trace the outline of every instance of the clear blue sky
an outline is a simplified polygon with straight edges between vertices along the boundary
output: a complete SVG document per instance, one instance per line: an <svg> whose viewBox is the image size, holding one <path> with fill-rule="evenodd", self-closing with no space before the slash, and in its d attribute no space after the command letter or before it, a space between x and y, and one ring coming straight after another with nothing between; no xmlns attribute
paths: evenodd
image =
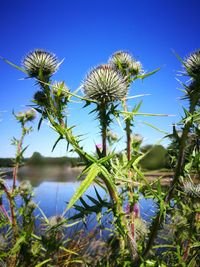
<svg viewBox="0 0 200 267"><path fill-rule="evenodd" d="M1 0L0 5L1 14L0 25L0 54L18 65L26 53L36 48L42 48L55 53L59 59L66 58L63 64L55 76L55 80L64 80L72 91L79 86L88 70L93 66L106 62L111 54L118 50L126 50L132 53L137 59L141 61L145 70L149 71L159 67L163 67L157 74L141 82L133 84L130 95L148 93L152 95L144 98L143 105L141 111L155 113L175 114L177 117L150 119L138 118L134 132L141 133L145 139L145 143L153 143L163 136L154 130L142 125L140 121L145 120L167 131L171 130L171 124L178 121L182 112L179 98L181 94L179 85L175 78L177 73L182 68L172 52L173 48L182 58L200 47L200 23L199 16L200 0L146 0L141 1L129 0L120 1L116 0L78 0L74 1L60 0L19 0ZM12 115L12 110L18 111L22 110L29 104L36 89L33 80L20 80L24 75L0 61L0 157L14 156L14 150L10 144L12 136L19 137L19 126L15 121ZM88 118L87 110L83 110L80 104L76 104L70 107L71 114L68 121L72 124L77 124L76 133L83 132L87 134L84 143L86 150L92 150L95 142L99 143L97 123L93 119L91 114ZM65 154L65 143L61 143L52 155L51 148L56 136L45 123L39 133L34 125L35 130L26 140L26 144L30 144L25 156L30 156L34 151L38 151L44 155L53 156L60 156ZM129 104L134 105L135 100Z"/></svg>

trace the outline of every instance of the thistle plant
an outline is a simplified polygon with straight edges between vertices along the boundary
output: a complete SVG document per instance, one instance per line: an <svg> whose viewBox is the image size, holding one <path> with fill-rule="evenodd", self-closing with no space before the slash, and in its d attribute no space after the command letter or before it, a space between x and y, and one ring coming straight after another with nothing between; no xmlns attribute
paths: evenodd
<svg viewBox="0 0 200 267"><path fill-rule="evenodd" d="M193 128L196 111L198 109L200 96L199 93L199 88L200 70L199 65L200 55L198 51L193 53L188 57L184 60L180 59L182 63L184 68L184 73L182 74L189 76L190 80L189 85L183 85L185 89L185 94L183 99L188 99L189 103L189 110L184 109L185 116L180 123L182 127L181 134L178 138L178 132L174 126L173 134L174 138L178 140L178 154L172 182L168 191L163 200L164 200L165 209L159 210L157 215L153 221L151 230L149 234L149 238L145 249L143 253L143 257L147 257L157 236L160 225L162 224L165 218L165 214L170 207L170 201L175 197L175 193L179 186L181 186L181 181L187 178L187 172L185 172L186 162L186 158L187 140L192 129Z"/></svg>
<svg viewBox="0 0 200 267"><path fill-rule="evenodd" d="M25 151L27 147L23 148L22 147L24 139L24 137L32 131L32 127L26 127L26 124L34 120L36 115L35 110L31 109L24 112L20 112L14 115L16 119L20 124L22 131L20 139L18 140L15 138L13 138L12 144L16 146L16 155L14 164L13 175L13 191L15 190L16 184L18 169L21 163L23 158L23 154Z"/></svg>
<svg viewBox="0 0 200 267"><path fill-rule="evenodd" d="M131 82L138 78L143 78L156 72L157 70L144 76L141 75L141 64L133 59L129 54L122 52L113 55L113 60L109 59L109 64L103 64L93 69L86 77L82 85L85 96L81 97L74 93L67 91L63 83L55 83L51 81L52 75L56 71L58 63L53 55L41 50L38 57L38 51L36 50L27 55L23 62L24 69L30 78L36 78L37 83L40 85L40 90L34 94L34 103L33 107L42 115L39 123L39 127L43 119L48 119L54 130L60 135L53 148L54 149L58 142L64 138L72 146L74 151L85 161L86 166L81 175L88 174L69 203L67 209L63 214L77 201L88 187L98 176L102 182L106 185L112 204L112 210L115 220L115 224L120 234L120 246L122 252L124 247L129 247L133 262L135 259L133 245L131 241L130 233L129 229L123 208L123 200L120 196L115 181L112 170L112 165L110 161L112 155L107 156L106 143L109 127L112 121L112 116L118 113L117 108L121 102L125 112L127 112L126 99ZM66 117L63 112L69 101L71 101L72 95L86 101L86 105L93 103L96 105L95 111L100 124L102 140L102 152L98 154L98 159L85 152L79 143L79 138L73 135L72 130L73 127L68 127ZM126 124L128 160L130 159L131 151L131 121L133 117L132 113L125 118ZM126 168L130 167L132 163L128 163ZM130 193L133 190L131 186ZM47 63L50 58L50 63Z"/></svg>
<svg viewBox="0 0 200 267"><path fill-rule="evenodd" d="M109 60L109 64L115 69L119 72L120 72L126 81L127 87L127 89L130 89L131 83L135 80L138 75L142 73L142 66L140 62L135 60L131 55L130 53L123 51L118 51L113 54ZM131 131L132 124L132 120L131 116L126 116L125 118L125 122L126 126L125 127L127 143L127 155L128 161L131 160L131 137L132 129ZM128 111L127 106L126 96L121 100L125 112L127 112Z"/></svg>
<svg viewBox="0 0 200 267"><path fill-rule="evenodd" d="M137 104L130 112L128 108L128 96L131 85L136 79L143 79L155 73L158 69L149 73L143 73L141 63L135 60L129 53L121 51L114 53L107 64L103 64L91 70L87 75L82 84L84 96L79 95L77 90L71 92L63 82L53 81L53 75L57 70L60 64L56 57L51 53L41 50L35 50L27 55L23 61L23 72L27 74L29 78L34 78L39 88L34 95L33 108L41 114L39 128L43 119L48 120L51 126L58 134L58 138L53 146L53 150L60 140L65 139L72 149L84 160L85 166L78 179L84 177L84 179L68 204L62 215L45 218L43 237L33 241L42 247L52 259L43 258L45 263L50 262L55 265L59 262L53 251L59 252L62 246L63 228L67 222L64 217L69 209L74 207L80 212L73 217L80 219L93 212L100 213L104 207L113 215L114 232L117 239L113 238L119 248L117 249L116 266L122 266L120 260L125 262L127 258L129 266L145 266L146 259L151 259L150 252L167 215L172 215L172 198L177 205L173 209L180 212L182 203L182 196L195 197L198 187L183 183L191 169L186 163L186 149L188 136L192 133L199 137L199 51L195 52L188 58L182 61L184 68L184 75L190 75L190 84L184 85L185 93L184 98L189 100L189 110L184 109L185 116L179 124L181 128L180 135L175 127L173 133L178 143L178 155L172 184L167 192L162 191L159 179L153 185L148 181L138 165L144 155L140 149L142 138L138 135L133 135L134 116L138 114L141 103ZM80 144L80 137L73 134L73 126L69 125L66 110L73 97L82 100L85 105L95 105L94 112L99 122L102 140L101 149L96 146L98 155L89 155ZM112 144L118 141L117 137L110 132L114 116L118 117L122 115L125 123L126 145L126 154L123 150L118 154L108 153L108 143ZM146 198L150 197L156 200L158 211L152 221L148 230L147 224L140 218L139 213L138 200L141 192ZM97 199L87 196L93 205L88 205L81 196L93 182L100 184L108 193L110 200L106 201L101 198L97 190L95 190ZM26 214L33 209L28 189L22 184L19 189L25 202L30 202L23 208L26 208ZM15 116L24 129L27 117L22 113ZM195 163L198 158L198 144L195 140ZM197 250L193 245L192 250L193 257ZM128 200L127 213L123 206ZM181 242L183 252L188 251ZM80 199L81 206L75 204ZM193 210L189 217L194 218ZM193 259L185 258L189 263ZM156 257L156 249L152 256ZM154 258L150 263L155 264ZM185 206L185 212L189 206ZM183 240L182 236L178 240ZM20 141L15 143L19 145ZM187 234L187 242L189 239Z"/></svg>
<svg viewBox="0 0 200 267"><path fill-rule="evenodd" d="M124 78L119 72L114 69L109 65L104 64L97 67L90 72L85 79L83 85L83 89L86 96L91 99L97 101L97 105L96 112L98 113L98 117L100 122L102 139L102 156L106 156L106 148L107 130L111 121L110 115L112 114L115 108L113 102L120 101L126 97L127 93L127 86Z"/></svg>

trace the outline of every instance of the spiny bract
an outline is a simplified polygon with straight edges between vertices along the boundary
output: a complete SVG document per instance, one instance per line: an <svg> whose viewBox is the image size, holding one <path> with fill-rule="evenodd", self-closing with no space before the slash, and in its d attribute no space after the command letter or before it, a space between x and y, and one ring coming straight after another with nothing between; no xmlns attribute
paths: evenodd
<svg viewBox="0 0 200 267"><path fill-rule="evenodd" d="M29 76L32 77L39 78L42 73L43 78L44 77L49 77L56 72L60 64L57 59L55 55L49 52L43 51L45 50L36 49L36 50L29 53L24 59L22 63Z"/></svg>
<svg viewBox="0 0 200 267"><path fill-rule="evenodd" d="M106 64L103 64L93 69L87 76L83 84L83 89L86 96L101 103L107 103L115 101L121 100L126 96L127 92L127 87L125 79L120 75L120 73L113 69L110 65Z"/></svg>

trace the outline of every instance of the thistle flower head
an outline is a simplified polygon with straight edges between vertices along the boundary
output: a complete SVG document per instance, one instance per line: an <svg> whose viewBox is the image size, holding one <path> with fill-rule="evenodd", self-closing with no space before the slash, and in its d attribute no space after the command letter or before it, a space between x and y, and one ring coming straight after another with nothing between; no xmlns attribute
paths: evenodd
<svg viewBox="0 0 200 267"><path fill-rule="evenodd" d="M25 112L26 120L29 121L33 121L36 117L36 113L34 109L30 109Z"/></svg>
<svg viewBox="0 0 200 267"><path fill-rule="evenodd" d="M60 97L67 97L68 95L69 90L64 82L57 82L57 81L53 83L52 86L52 91L53 95Z"/></svg>
<svg viewBox="0 0 200 267"><path fill-rule="evenodd" d="M195 185L195 184L189 181L187 182L185 182L184 185L184 192L188 195L194 198L200 198L200 184Z"/></svg>
<svg viewBox="0 0 200 267"><path fill-rule="evenodd" d="M41 78L41 76L42 74L42 77L47 78L51 77L57 70L60 64L57 59L55 55L49 52L44 51L44 50L37 49L27 54L27 55L24 59L22 64L25 69L30 77Z"/></svg>
<svg viewBox="0 0 200 267"><path fill-rule="evenodd" d="M65 220L63 216L59 215L54 215L56 216L53 216L49 218L48 217L48 221L47 223L45 219L45 222L41 225L43 226L45 231L47 231L47 236L48 238L50 233L51 236L51 232L48 232L51 229L56 232L61 232L59 233L63 232L63 231L65 227Z"/></svg>
<svg viewBox="0 0 200 267"><path fill-rule="evenodd" d="M32 191L32 187L30 181L26 180L25 180L21 182L19 186L19 191L22 196L26 196L30 194Z"/></svg>
<svg viewBox="0 0 200 267"><path fill-rule="evenodd" d="M36 115L36 113L34 109L30 109L24 112L18 112L15 116L18 121L22 123L25 123L29 121L33 121L35 119Z"/></svg>
<svg viewBox="0 0 200 267"><path fill-rule="evenodd" d="M125 79L122 77L120 73L113 69L110 65L106 64L103 64L93 69L87 76L83 84L83 88L84 92L87 97L97 101L100 103L107 103L115 101L121 100L126 96L127 92L127 87Z"/></svg>
<svg viewBox="0 0 200 267"><path fill-rule="evenodd" d="M115 69L119 70L119 71L123 72L124 75L137 75L141 72L142 68L142 66L140 62L135 60L128 52L120 51L118 51L114 53L109 60L109 64Z"/></svg>
<svg viewBox="0 0 200 267"><path fill-rule="evenodd" d="M49 218L49 227L54 227L63 220L63 217L59 215L56 215Z"/></svg>
<svg viewBox="0 0 200 267"><path fill-rule="evenodd" d="M34 210L37 206L35 202L31 200L31 201L28 202L27 207L28 208L31 210Z"/></svg>
<svg viewBox="0 0 200 267"><path fill-rule="evenodd" d="M25 112L18 112L15 116L18 121L20 122L24 122L26 117Z"/></svg>
<svg viewBox="0 0 200 267"><path fill-rule="evenodd" d="M108 131L107 134L107 138L111 140L110 141L116 142L117 140L118 142L118 138L119 139L117 134L111 131Z"/></svg>
<svg viewBox="0 0 200 267"><path fill-rule="evenodd" d="M184 66L186 70L186 73L190 76L195 79L200 79L200 49L194 52L195 53L190 54L190 56L185 59L184 62Z"/></svg>
<svg viewBox="0 0 200 267"><path fill-rule="evenodd" d="M133 143L142 143L143 139L143 137L139 134L135 134L131 135L131 138Z"/></svg>

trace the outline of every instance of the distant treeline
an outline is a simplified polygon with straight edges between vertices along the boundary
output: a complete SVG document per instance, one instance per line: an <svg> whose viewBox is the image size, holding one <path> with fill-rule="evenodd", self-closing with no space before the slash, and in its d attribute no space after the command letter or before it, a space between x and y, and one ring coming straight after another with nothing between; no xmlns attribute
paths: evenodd
<svg viewBox="0 0 200 267"><path fill-rule="evenodd" d="M170 155L169 150L164 147L161 145L147 145L142 147L141 148L141 152L145 153L146 155L141 159L140 164L141 168L147 170L155 170L165 168L171 168L170 159ZM29 158L24 159L24 164L27 165L62 165L74 167L76 166L80 166L84 165L80 157L46 157L42 156L39 152L34 152L32 156ZM13 165L13 159L11 158L0 158L0 167L12 167Z"/></svg>
<svg viewBox="0 0 200 267"><path fill-rule="evenodd" d="M24 164L27 165L61 165L70 166L72 167L79 166L83 165L81 158L77 157L46 157L42 156L39 152L34 152L32 156L29 158L25 158L23 162L23 166ZM12 158L0 158L0 167L12 167L14 163L14 159Z"/></svg>

